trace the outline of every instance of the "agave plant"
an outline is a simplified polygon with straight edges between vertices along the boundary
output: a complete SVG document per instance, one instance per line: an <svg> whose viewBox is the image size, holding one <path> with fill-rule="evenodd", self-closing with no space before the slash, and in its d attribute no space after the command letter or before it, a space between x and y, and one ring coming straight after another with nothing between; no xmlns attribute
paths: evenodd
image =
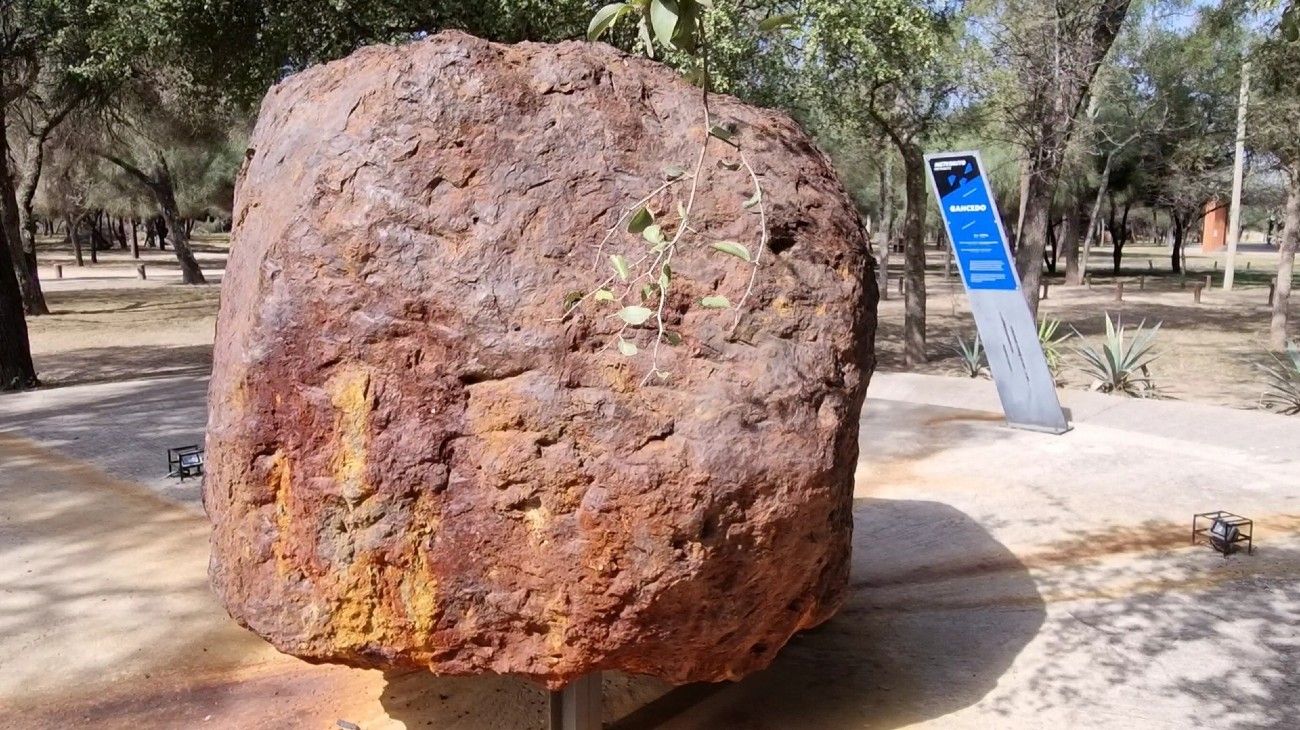
<svg viewBox="0 0 1300 730"><path fill-rule="evenodd" d="M1129 339L1119 316L1113 322L1107 312L1105 316L1106 328L1105 340L1100 347L1087 343L1076 329L1075 333L1085 344L1075 348L1075 352L1083 358L1084 364L1080 369L1093 380L1090 389L1108 393L1118 393L1137 398L1160 397L1159 392L1151 376L1149 365L1157 356L1153 347L1155 338L1161 325L1157 324L1147 330L1144 320L1133 329Z"/></svg>
<svg viewBox="0 0 1300 730"><path fill-rule="evenodd" d="M1043 319L1038 326L1038 338L1050 371L1055 379L1059 381L1059 373L1062 361L1062 351L1064 344L1071 336L1067 333L1058 335L1062 322L1058 319Z"/></svg>
<svg viewBox="0 0 1300 730"><path fill-rule="evenodd" d="M1265 371L1267 377L1266 388L1261 400L1263 407L1289 415L1300 414L1300 351L1295 342L1289 342L1285 357L1274 355L1275 364L1259 366Z"/></svg>
<svg viewBox="0 0 1300 730"><path fill-rule="evenodd" d="M972 341L968 342L959 335L954 337L954 343L950 349L957 355L965 373L971 378L976 378L983 374L986 367L984 352L979 336L977 334Z"/></svg>

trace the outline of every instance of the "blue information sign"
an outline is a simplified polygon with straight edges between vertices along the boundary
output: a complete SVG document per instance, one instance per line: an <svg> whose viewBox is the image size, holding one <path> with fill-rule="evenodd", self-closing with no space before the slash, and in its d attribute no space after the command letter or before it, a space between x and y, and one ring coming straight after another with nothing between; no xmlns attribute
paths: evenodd
<svg viewBox="0 0 1300 730"><path fill-rule="evenodd" d="M956 259L967 288L975 290L1016 290L1018 283L998 214L976 154L958 154L949 156L936 156L928 159L929 168Z"/></svg>
<svg viewBox="0 0 1300 730"><path fill-rule="evenodd" d="M1053 376L1047 365L1038 337L1035 323L1022 292L998 212L983 172L978 152L954 152L925 155L932 184L967 293L971 309L1008 423L1017 427L1060 434L1068 430L1068 423L1057 398Z"/></svg>

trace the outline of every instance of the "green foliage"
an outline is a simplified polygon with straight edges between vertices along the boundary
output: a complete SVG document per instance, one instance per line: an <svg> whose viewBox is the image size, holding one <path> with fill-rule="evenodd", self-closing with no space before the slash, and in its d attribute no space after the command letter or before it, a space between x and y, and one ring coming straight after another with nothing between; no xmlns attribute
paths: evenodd
<svg viewBox="0 0 1300 730"><path fill-rule="evenodd" d="M631 0L600 7L587 24L587 38L592 40L617 34L621 20L634 19L641 48L652 57L657 49L687 62L676 64L704 88L701 106L702 121L698 155L692 169L675 163L664 165L664 182L620 213L596 249L602 253L607 245L629 247L630 253L609 255L615 273L589 293L565 299L565 319L589 298L597 302L613 301L623 305L612 317L624 323L614 337L619 352L631 358L643 349L632 341L638 327L654 325L650 369L643 383L655 376L664 381L670 375L660 367L660 345L679 345L682 337L666 328L665 313L676 282L671 261L691 233L697 240L701 233L692 229L692 213L700 190L698 185L710 142L725 144L739 160L722 168L748 175L754 191L738 210L758 213L759 240L755 254L737 241L713 241L710 248L740 260L750 267L748 285L736 305L720 292L701 298L698 303L702 309L735 310L734 331L753 286L768 232L761 185L734 128L724 120L715 124L709 113L708 96L712 87L707 61L714 39L709 36L707 15L718 6L708 0ZM670 195L678 217L675 221L655 205ZM784 19L763 23L763 30L773 30L790 24ZM640 248L627 240L623 234L640 238ZM608 288L616 281L623 285L621 294ZM687 188L684 195L676 195L678 186Z"/></svg>
<svg viewBox="0 0 1300 730"><path fill-rule="evenodd" d="M1281 24L1255 48L1252 58L1254 69L1252 84L1256 90L1250 123L1252 147L1275 156L1285 165L1300 163L1300 42L1287 40L1287 35L1294 30L1298 12L1292 5L1284 17L1291 20Z"/></svg>
<svg viewBox="0 0 1300 730"><path fill-rule="evenodd" d="M1045 318L1038 323L1038 338L1046 359L1048 366L1054 377L1059 373L1062 362L1062 351L1064 344L1071 336L1067 333L1058 334L1061 326L1061 321L1057 319Z"/></svg>
<svg viewBox="0 0 1300 730"><path fill-rule="evenodd" d="M1108 393L1116 393L1138 398L1159 397L1159 392L1150 372L1149 365L1157 356L1154 351L1154 340L1160 328L1160 323L1149 329L1145 329L1145 321L1139 323L1131 332L1131 339L1127 339L1124 325L1118 316L1114 322L1106 313L1105 318L1106 331L1104 340L1100 347L1090 344L1075 331L1084 344L1074 350L1085 361L1081 369L1086 376L1092 378L1090 389Z"/></svg>
<svg viewBox="0 0 1300 730"><path fill-rule="evenodd" d="M958 357L964 373L971 378L980 377L987 370L987 364L982 344L978 334L969 342L959 335L954 337L954 342L951 349Z"/></svg>
<svg viewBox="0 0 1300 730"><path fill-rule="evenodd" d="M1300 349L1295 342L1289 342L1285 357L1273 354L1274 364L1260 366L1266 376L1265 391L1261 399L1261 406L1288 415L1300 414Z"/></svg>
<svg viewBox="0 0 1300 730"><path fill-rule="evenodd" d="M733 241L718 241L711 244L711 248L721 252L735 257L747 262L752 261L749 251L742 245Z"/></svg>

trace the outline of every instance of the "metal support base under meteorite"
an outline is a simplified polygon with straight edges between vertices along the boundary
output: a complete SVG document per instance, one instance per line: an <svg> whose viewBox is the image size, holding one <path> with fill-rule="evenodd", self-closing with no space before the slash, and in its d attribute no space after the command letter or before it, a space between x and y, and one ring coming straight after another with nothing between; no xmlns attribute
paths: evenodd
<svg viewBox="0 0 1300 730"><path fill-rule="evenodd" d="M599 730L602 726L602 676L600 672L593 672L576 679L562 690L550 693L548 730Z"/></svg>

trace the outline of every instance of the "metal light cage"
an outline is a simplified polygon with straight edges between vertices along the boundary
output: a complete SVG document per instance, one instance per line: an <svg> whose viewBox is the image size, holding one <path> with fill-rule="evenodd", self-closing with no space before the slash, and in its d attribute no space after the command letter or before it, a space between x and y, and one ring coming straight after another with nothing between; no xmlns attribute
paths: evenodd
<svg viewBox="0 0 1300 730"><path fill-rule="evenodd" d="M1253 520L1225 511L1194 514L1192 529L1192 543L1205 542L1226 557L1236 550L1239 543L1246 542L1248 554L1253 554Z"/></svg>
<svg viewBox="0 0 1300 730"><path fill-rule="evenodd" d="M203 475L205 454L204 447L197 445L189 445L168 449L168 476L183 480L188 477L197 477Z"/></svg>

